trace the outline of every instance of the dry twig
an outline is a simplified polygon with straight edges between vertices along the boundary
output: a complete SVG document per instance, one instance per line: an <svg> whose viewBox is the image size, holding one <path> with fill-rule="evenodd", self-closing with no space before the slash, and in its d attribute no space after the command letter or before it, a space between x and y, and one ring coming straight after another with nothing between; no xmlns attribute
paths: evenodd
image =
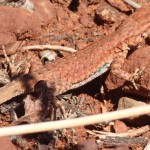
<svg viewBox="0 0 150 150"><path fill-rule="evenodd" d="M90 116L73 119L64 120L48 122L31 124L27 125L22 125L10 127L4 127L0 128L0 136L4 136L17 135L33 133L42 132L53 130L68 128L93 124L98 123L107 122L118 119L122 119L135 116L142 115L150 113L150 105L146 105L144 106L136 107L123 110L106 113L102 114L92 115Z"/></svg>
<svg viewBox="0 0 150 150"><path fill-rule="evenodd" d="M150 150L150 142L149 142L144 149L145 150Z"/></svg>
<svg viewBox="0 0 150 150"><path fill-rule="evenodd" d="M71 52L76 52L76 50L75 49L63 46L49 45L36 45L32 46L27 46L23 47L24 52L26 50L57 50Z"/></svg>
<svg viewBox="0 0 150 150"><path fill-rule="evenodd" d="M123 0L123 1L134 8L138 9L141 8L141 5L131 0Z"/></svg>
<svg viewBox="0 0 150 150"><path fill-rule="evenodd" d="M92 130L94 131L87 131L88 133L93 134L99 137L103 137L107 136L112 137L133 137L138 136L150 130L150 128L148 125L137 129L132 130L125 133L115 133L107 132Z"/></svg>

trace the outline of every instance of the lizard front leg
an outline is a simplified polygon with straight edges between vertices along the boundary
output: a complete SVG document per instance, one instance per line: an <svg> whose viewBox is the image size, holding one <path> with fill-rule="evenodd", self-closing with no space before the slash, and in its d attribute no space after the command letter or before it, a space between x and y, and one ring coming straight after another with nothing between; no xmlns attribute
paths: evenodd
<svg viewBox="0 0 150 150"><path fill-rule="evenodd" d="M136 69L134 73L131 74L121 69L122 65L123 65L128 53L132 48L130 47L134 47L134 49L136 49L140 46L138 45L149 36L149 32L147 32L149 31L145 32L136 36L131 36L131 37L124 40L124 42L118 44L116 48L114 49L115 55L115 56L111 65L111 71L114 75L118 76L118 77L128 81L132 82L132 83L136 90L137 89L138 89L135 83L135 80L139 79L139 78L143 72L144 70L144 68Z"/></svg>
<svg viewBox="0 0 150 150"><path fill-rule="evenodd" d="M125 59L127 56L128 50L124 50L123 52L117 53L117 55L113 61L111 65L111 71L112 73L120 78L124 79L124 80L132 82L132 83L136 90L138 90L138 86L137 88L135 81L138 80L142 73L143 73L144 69L145 68L140 69L136 69L134 73L132 73L132 74L125 71L121 69L121 68L124 63Z"/></svg>

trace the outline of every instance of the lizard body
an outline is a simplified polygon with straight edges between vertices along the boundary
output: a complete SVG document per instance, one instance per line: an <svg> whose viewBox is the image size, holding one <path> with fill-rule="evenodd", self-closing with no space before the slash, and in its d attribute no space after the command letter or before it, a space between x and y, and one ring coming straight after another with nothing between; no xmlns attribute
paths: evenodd
<svg viewBox="0 0 150 150"><path fill-rule="evenodd" d="M42 80L46 81L49 87L54 87L55 91L55 95L58 95L71 89L76 88L83 85L104 73L110 68L114 73L114 74L118 75L126 80L130 80L133 76L128 73L124 72L121 73L120 70L122 64L126 56L130 46L136 46L147 37L150 32L150 7L148 6L144 8L141 8L134 13L125 20L116 31L104 38L91 44L78 52L75 53L70 56L57 60L53 63L49 64L45 67L35 69L28 75L22 77L6 85L0 89L0 104L18 95L24 94L24 93L32 91L37 82Z"/></svg>

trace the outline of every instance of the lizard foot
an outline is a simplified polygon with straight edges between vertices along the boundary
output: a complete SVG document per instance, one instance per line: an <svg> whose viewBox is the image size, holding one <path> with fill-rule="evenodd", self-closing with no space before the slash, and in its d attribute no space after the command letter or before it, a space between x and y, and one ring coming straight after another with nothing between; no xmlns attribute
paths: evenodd
<svg viewBox="0 0 150 150"><path fill-rule="evenodd" d="M10 81L11 81L9 76L7 70L0 67L0 85L4 85L10 83Z"/></svg>
<svg viewBox="0 0 150 150"><path fill-rule="evenodd" d="M59 109L64 120L65 119L67 118L65 111L65 108L63 104L62 105L61 101L57 100L55 102L55 107L56 105Z"/></svg>
<svg viewBox="0 0 150 150"><path fill-rule="evenodd" d="M60 102L62 101L60 101L56 98L53 99L53 100L50 98L48 98L48 103L45 115L47 119L48 118L50 117L50 120L58 120L58 118L66 119L67 118L64 105Z"/></svg>
<svg viewBox="0 0 150 150"><path fill-rule="evenodd" d="M131 75L129 79L129 82L130 80L137 91L138 89L138 88L135 82L137 80L138 80L143 73L145 69L144 67L140 69L136 69L134 73L132 74Z"/></svg>

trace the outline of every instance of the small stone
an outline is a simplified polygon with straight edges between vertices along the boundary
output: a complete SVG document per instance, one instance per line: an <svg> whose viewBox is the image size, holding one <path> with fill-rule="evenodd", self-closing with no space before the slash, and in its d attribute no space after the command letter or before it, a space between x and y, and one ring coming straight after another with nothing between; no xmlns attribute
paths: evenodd
<svg viewBox="0 0 150 150"><path fill-rule="evenodd" d="M11 142L10 137L1 137L0 140L0 150L16 150L17 149L15 145Z"/></svg>
<svg viewBox="0 0 150 150"><path fill-rule="evenodd" d="M80 17L82 18L79 19L79 21L83 26L88 27L89 21L88 15L84 15Z"/></svg>
<svg viewBox="0 0 150 150"><path fill-rule="evenodd" d="M96 144L95 139L89 139L89 140L78 143L77 148L76 146L77 150L98 150L98 145Z"/></svg>
<svg viewBox="0 0 150 150"><path fill-rule="evenodd" d="M116 133L122 133L127 132L128 128L124 122L117 120L114 122L114 129Z"/></svg>
<svg viewBox="0 0 150 150"><path fill-rule="evenodd" d="M115 11L114 11L108 7L102 8L104 7L100 7L100 8L96 10L96 18L97 22L102 22L103 21L109 24L116 22L116 18L117 20L116 16Z"/></svg>
<svg viewBox="0 0 150 150"><path fill-rule="evenodd" d="M141 101L136 100L131 98L125 97L123 97L119 99L118 108L116 109L120 110L130 108L140 106L145 105L147 104Z"/></svg>

